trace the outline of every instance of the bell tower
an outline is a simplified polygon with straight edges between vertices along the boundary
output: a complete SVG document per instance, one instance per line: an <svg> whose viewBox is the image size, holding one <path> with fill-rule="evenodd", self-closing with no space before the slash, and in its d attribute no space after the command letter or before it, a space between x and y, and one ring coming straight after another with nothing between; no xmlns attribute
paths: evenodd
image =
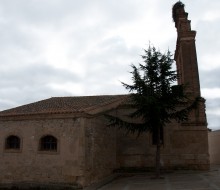
<svg viewBox="0 0 220 190"><path fill-rule="evenodd" d="M184 84L186 88L185 89L186 94L193 99L201 96L200 89L199 75L198 68L196 49L195 40L196 35L196 31L191 30L191 22L188 18L188 14L189 13L185 12L184 5L182 2L178 1L173 7L172 11L173 17L177 31L177 38L176 49L174 58L176 62L177 67L178 79L178 84ZM190 113L188 122L181 123L185 125L203 126L207 127L207 123L205 111L205 99L200 99L202 100L197 108Z"/></svg>
<svg viewBox="0 0 220 190"><path fill-rule="evenodd" d="M175 23L175 26L177 30L177 41L175 55L174 59L175 59L177 66L177 72L179 76L178 80L178 84L182 84L186 85L186 92L192 96L195 97L200 96L200 88L199 77L197 59L196 49L195 42L196 31L191 30L191 22L188 18L188 14L186 11L185 13L184 4L180 1L175 4L174 4L172 12L173 12L173 19Z"/></svg>

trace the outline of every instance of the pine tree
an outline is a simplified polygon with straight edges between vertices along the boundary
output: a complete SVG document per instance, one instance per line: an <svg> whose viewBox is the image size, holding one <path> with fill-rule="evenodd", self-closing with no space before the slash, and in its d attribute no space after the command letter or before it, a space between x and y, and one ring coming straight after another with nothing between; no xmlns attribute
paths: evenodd
<svg viewBox="0 0 220 190"><path fill-rule="evenodd" d="M160 159L161 135L164 127L174 120L181 122L187 120L189 112L196 107L201 98L194 98L190 97L185 94L183 85L176 85L177 78L178 76L176 71L171 69L174 61L170 52L168 51L163 54L154 47L149 46L149 48L145 50L145 55L142 56L144 64L139 64L139 66L132 65L132 80L133 84L122 83L125 88L130 92L131 103L131 107L134 111L128 116L131 119L125 120L117 116L107 115L110 121L108 126L115 126L119 128L123 128L127 130L127 132L136 133L139 135L144 132L150 132L156 135L156 159L155 163L156 173L156 178L160 178ZM140 122L133 122L138 120Z"/></svg>

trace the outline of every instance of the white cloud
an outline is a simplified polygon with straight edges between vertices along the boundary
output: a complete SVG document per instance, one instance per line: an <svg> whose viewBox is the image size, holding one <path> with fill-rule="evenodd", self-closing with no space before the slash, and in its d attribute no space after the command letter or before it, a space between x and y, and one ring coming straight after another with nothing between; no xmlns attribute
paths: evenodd
<svg viewBox="0 0 220 190"><path fill-rule="evenodd" d="M68 82L60 84L56 83L51 83L47 85L50 88L56 90L62 91L67 93L68 94L81 95L84 91L83 87L82 85L78 83L79 84Z"/></svg>
<svg viewBox="0 0 220 190"><path fill-rule="evenodd" d="M201 90L202 96L203 96L208 99L213 99L220 98L220 88L202 88Z"/></svg>
<svg viewBox="0 0 220 190"><path fill-rule="evenodd" d="M209 11L204 14L204 18L202 18L206 21L214 21L218 19L220 19L220 14L219 10L214 10L216 11Z"/></svg>
<svg viewBox="0 0 220 190"><path fill-rule="evenodd" d="M200 59L201 60L199 64L200 69L207 70L205 71L210 71L214 70L218 68L220 68L220 55L218 54L205 54L207 55L202 55Z"/></svg>
<svg viewBox="0 0 220 190"><path fill-rule="evenodd" d="M220 108L215 108L217 109L207 110L207 114L219 116L220 118Z"/></svg>

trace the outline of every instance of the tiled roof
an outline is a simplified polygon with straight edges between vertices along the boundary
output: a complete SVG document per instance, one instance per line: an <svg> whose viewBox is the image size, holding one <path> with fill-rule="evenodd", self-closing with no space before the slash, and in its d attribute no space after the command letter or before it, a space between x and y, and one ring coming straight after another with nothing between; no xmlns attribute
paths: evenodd
<svg viewBox="0 0 220 190"><path fill-rule="evenodd" d="M8 116L29 115L37 114L56 113L69 113L84 112L87 110L89 110L101 107L121 100L121 101L125 99L129 96L127 95L105 95L101 96L89 96L67 97L54 97L40 101L21 106L14 108L6 110L0 112L0 117Z"/></svg>

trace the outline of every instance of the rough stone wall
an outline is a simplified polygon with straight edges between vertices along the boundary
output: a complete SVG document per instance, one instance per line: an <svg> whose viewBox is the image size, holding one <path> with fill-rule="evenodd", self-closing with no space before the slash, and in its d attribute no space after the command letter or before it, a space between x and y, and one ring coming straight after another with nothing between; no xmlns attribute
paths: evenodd
<svg viewBox="0 0 220 190"><path fill-rule="evenodd" d="M218 131L213 131L209 132L208 136L209 138L209 146L210 162L212 164L220 164L220 147L219 149L220 141L220 130L216 130Z"/></svg>
<svg viewBox="0 0 220 190"><path fill-rule="evenodd" d="M123 130L119 130L117 134L117 162L119 163L119 167L121 168L134 167L153 167L154 163L154 147L151 143L150 134L148 133L142 134L138 137L137 138L137 134L128 134Z"/></svg>
<svg viewBox="0 0 220 190"><path fill-rule="evenodd" d="M110 128L106 126L106 118L103 116L100 116L92 118L86 120L85 125L85 137L86 135L85 144L85 159L86 167L85 172L86 184L90 184L98 181L102 178L108 176L112 174L113 170L117 168L116 161L116 135L115 130L114 128Z"/></svg>
<svg viewBox="0 0 220 190"><path fill-rule="evenodd" d="M84 144L82 136L83 134L81 126L80 128L81 119L33 119L4 121L0 121L0 158L1 162L0 167L0 184L11 183L27 182L48 183L77 183L80 178L83 174L84 160L84 155L83 148ZM39 139L45 135L52 135L58 139L58 147L57 152L43 151L39 151ZM21 147L19 151L11 151L5 149L5 139L10 135L17 135L21 140Z"/></svg>
<svg viewBox="0 0 220 190"><path fill-rule="evenodd" d="M107 176L112 174L113 170L124 167L154 167L155 163L155 145L152 145L152 135L149 133L142 134L137 139L137 134L132 135L123 130L119 130L115 128L110 128L106 126L106 119L103 115L90 118L57 118L31 119L0 121L0 148L2 149L0 153L0 184L9 183L27 182L72 184L76 183L85 186L94 183ZM209 169L208 139L206 126L183 126L176 123L172 123L164 129L164 144L161 149L161 164L163 168ZM58 139L58 152L39 151L39 139L45 135L52 135ZM5 139L10 135L17 135L21 140L21 149L18 151L9 151L5 149ZM125 115L132 111L125 108L112 111L116 114Z"/></svg>
<svg viewBox="0 0 220 190"><path fill-rule="evenodd" d="M181 129L176 130L171 127L165 127L164 134L164 143L161 148L161 164L163 168L176 169L195 169L204 170L209 169L209 159L207 137L207 130L198 126L197 130L192 127L181 127ZM137 138L137 135L127 135L122 131L118 133L117 140L117 160L121 167L150 167L150 168L155 166L155 158L156 146L152 144L152 135L149 133L144 134Z"/></svg>
<svg viewBox="0 0 220 190"><path fill-rule="evenodd" d="M209 169L208 137L207 126L183 126L179 123L173 122L164 128L164 143L161 148L161 164L163 168L176 169L194 169L205 170ZM137 137L137 134L126 134L126 131L120 130L117 133L117 161L120 168L127 167L155 167L155 159L156 145L152 145L152 134L148 132L149 133L144 133ZM121 113L126 112L122 110Z"/></svg>
<svg viewBox="0 0 220 190"><path fill-rule="evenodd" d="M170 166L177 169L182 168L187 169L191 169L208 170L210 165L209 161L208 142L208 131L206 127L207 126L180 126L172 131L171 130L169 142L170 140L170 160L168 164Z"/></svg>

